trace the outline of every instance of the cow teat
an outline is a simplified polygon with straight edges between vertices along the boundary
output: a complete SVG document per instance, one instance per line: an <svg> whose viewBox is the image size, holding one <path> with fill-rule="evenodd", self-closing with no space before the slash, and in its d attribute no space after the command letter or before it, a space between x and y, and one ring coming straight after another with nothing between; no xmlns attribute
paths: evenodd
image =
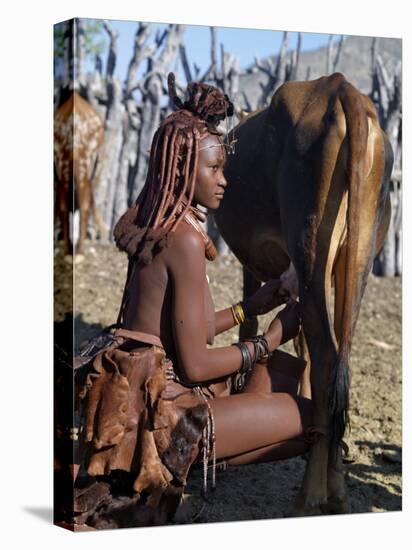
<svg viewBox="0 0 412 550"><path fill-rule="evenodd" d="M287 291L291 299L296 300L299 295L299 286L298 281L297 274L292 261L291 261L288 269L281 274L280 279L282 282L282 287L279 292L281 293Z"/></svg>

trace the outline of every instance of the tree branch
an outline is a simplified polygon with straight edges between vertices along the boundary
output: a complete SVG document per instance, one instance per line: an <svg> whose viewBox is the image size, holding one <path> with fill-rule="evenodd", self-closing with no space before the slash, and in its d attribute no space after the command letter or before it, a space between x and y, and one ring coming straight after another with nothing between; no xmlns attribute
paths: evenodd
<svg viewBox="0 0 412 550"><path fill-rule="evenodd" d="M180 43L179 49L180 57L183 69L185 74L186 80L188 83L193 81L192 73L191 72L186 53L186 49L184 45Z"/></svg>
<svg viewBox="0 0 412 550"><path fill-rule="evenodd" d="M143 59L152 56L156 49L155 44L148 46L145 44L150 34L152 25L147 23L139 23L135 36L133 51L133 55L129 63L126 81L126 97L130 94L130 90L136 86L135 80L138 67Z"/></svg>
<svg viewBox="0 0 412 550"><path fill-rule="evenodd" d="M213 78L215 78L216 73L217 69L216 46L216 28L214 27L210 27L211 33L211 73Z"/></svg>
<svg viewBox="0 0 412 550"><path fill-rule="evenodd" d="M338 45L335 57L333 63L333 72L335 72L340 58L343 46L344 36L345 35L341 35Z"/></svg>
<svg viewBox="0 0 412 550"><path fill-rule="evenodd" d="M328 43L326 51L326 75L329 75L330 73L331 62L333 43L333 34L330 34L328 39Z"/></svg>
<svg viewBox="0 0 412 550"><path fill-rule="evenodd" d="M117 46L118 32L113 30L107 20L104 20L103 23L104 28L108 34L110 42L109 43L109 49L107 61L106 74L106 78L112 78L114 71L116 63L117 53Z"/></svg>

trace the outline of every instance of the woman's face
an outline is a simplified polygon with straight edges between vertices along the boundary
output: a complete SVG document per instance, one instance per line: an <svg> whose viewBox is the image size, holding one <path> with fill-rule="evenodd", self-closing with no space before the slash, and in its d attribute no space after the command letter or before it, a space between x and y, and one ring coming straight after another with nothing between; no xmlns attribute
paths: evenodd
<svg viewBox="0 0 412 550"><path fill-rule="evenodd" d="M227 182L223 172L226 161L226 151L224 145L216 135L209 135L200 142L197 172L194 195L194 202L210 209L217 209L222 199Z"/></svg>

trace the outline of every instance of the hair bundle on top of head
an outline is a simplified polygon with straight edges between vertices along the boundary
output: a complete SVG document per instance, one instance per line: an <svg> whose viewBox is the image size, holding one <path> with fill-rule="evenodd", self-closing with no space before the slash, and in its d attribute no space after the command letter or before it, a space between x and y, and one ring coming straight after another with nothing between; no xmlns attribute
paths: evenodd
<svg viewBox="0 0 412 550"><path fill-rule="evenodd" d="M154 254L165 246L168 234L176 229L190 207L194 195L200 140L210 134L220 135L216 127L222 119L233 114L233 106L228 97L216 88L202 83L191 82L188 87L188 99L183 103L177 95L173 73L169 73L168 81L169 97L178 110L167 116L154 135L152 142L147 176L145 184L135 204L126 211L116 224L114 231L115 242L120 250L126 251L129 257L134 257L140 262L147 264L151 262Z"/></svg>

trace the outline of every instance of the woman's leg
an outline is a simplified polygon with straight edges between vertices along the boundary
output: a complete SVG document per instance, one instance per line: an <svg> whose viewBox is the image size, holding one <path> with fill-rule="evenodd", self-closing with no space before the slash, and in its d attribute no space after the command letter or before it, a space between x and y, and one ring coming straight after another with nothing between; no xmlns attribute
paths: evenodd
<svg viewBox="0 0 412 550"><path fill-rule="evenodd" d="M281 460L299 456L305 453L309 450L309 444L302 438L296 438L270 445L231 457L226 458L225 462L230 465L239 465L254 464L264 462L269 462L277 460Z"/></svg>
<svg viewBox="0 0 412 550"><path fill-rule="evenodd" d="M224 458L228 464L235 465L246 464L284 459L303 454L310 448L303 436L304 430L312 424L312 404L310 400L297 396L298 384L307 362L277 349L267 361L256 364L241 394L213 399L210 403L214 413L216 429L216 458Z"/></svg>
<svg viewBox="0 0 412 550"><path fill-rule="evenodd" d="M297 394L299 381L306 365L305 361L280 350L275 350L267 361L256 364L244 388L244 393L255 392L285 392L293 394Z"/></svg>
<svg viewBox="0 0 412 550"><path fill-rule="evenodd" d="M303 453L308 448L301 442L299 444L288 441L301 439L304 431L312 422L312 406L310 400L286 393L249 392L215 399L209 401L214 414L216 438L216 458L230 458L232 464L236 457L243 462L235 463L242 463L288 457ZM237 455L245 455L243 459Z"/></svg>

